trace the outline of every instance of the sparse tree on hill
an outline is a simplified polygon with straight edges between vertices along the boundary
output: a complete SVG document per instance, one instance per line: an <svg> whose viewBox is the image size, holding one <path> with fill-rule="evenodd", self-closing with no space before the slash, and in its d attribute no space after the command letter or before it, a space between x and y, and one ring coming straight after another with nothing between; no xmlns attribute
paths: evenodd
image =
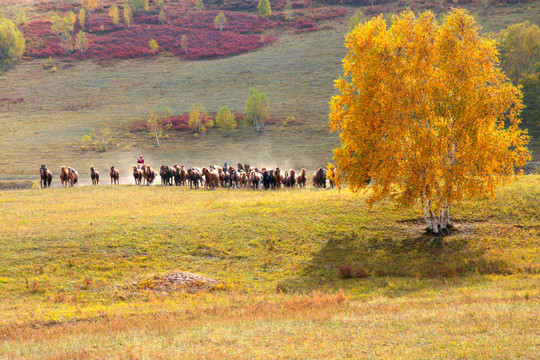
<svg viewBox="0 0 540 360"><path fill-rule="evenodd" d="M97 8L99 4L98 0L82 0L81 3L81 4L90 14Z"/></svg>
<svg viewBox="0 0 540 360"><path fill-rule="evenodd" d="M249 88L248 98L245 105L246 115L246 120L254 124L258 133L264 130L264 126L269 114L268 101L266 95L253 88Z"/></svg>
<svg viewBox="0 0 540 360"><path fill-rule="evenodd" d="M286 5L284 7L284 16L286 21L290 22L293 20L294 16L294 15L291 2L292 1L288 0L286 1Z"/></svg>
<svg viewBox="0 0 540 360"><path fill-rule="evenodd" d="M133 15L130 6L126 4L124 7L124 12L123 10L124 17L124 21L128 27L129 28L133 20Z"/></svg>
<svg viewBox="0 0 540 360"><path fill-rule="evenodd" d="M26 16L25 12L23 8L22 8L18 11L17 15L17 19L16 21L18 26L25 25L27 24Z"/></svg>
<svg viewBox="0 0 540 360"><path fill-rule="evenodd" d="M78 17L79 23L82 29L84 26L86 18L86 12L84 8L81 8L79 11Z"/></svg>
<svg viewBox="0 0 540 360"><path fill-rule="evenodd" d="M501 66L512 82L517 85L523 74L530 73L534 70L536 63L540 62L540 27L529 22L525 22L512 25L498 33L495 38L499 42Z"/></svg>
<svg viewBox="0 0 540 360"><path fill-rule="evenodd" d="M349 31L353 31L356 26L364 21L365 17L364 13L359 9L357 9L351 17L349 21Z"/></svg>
<svg viewBox="0 0 540 360"><path fill-rule="evenodd" d="M109 11L109 15L111 18L113 23L116 25L119 23L120 19L120 12L118 6L115 4L113 4L110 9Z"/></svg>
<svg viewBox="0 0 540 360"><path fill-rule="evenodd" d="M72 47L73 38L71 33L67 30L64 30L59 36L62 46L65 52L68 53L71 51Z"/></svg>
<svg viewBox="0 0 540 360"><path fill-rule="evenodd" d="M130 0L130 2L132 9L136 12L144 11L148 11L149 9L149 1L147 0Z"/></svg>
<svg viewBox="0 0 540 360"><path fill-rule="evenodd" d="M200 132L204 133L206 130L204 123L207 119L208 115L205 108L202 104L199 103L192 106L189 116L188 126L196 133L200 133Z"/></svg>
<svg viewBox="0 0 540 360"><path fill-rule="evenodd" d="M81 53L82 54L87 50L89 46L89 42L86 35L83 31L79 31L78 35L77 33L76 44L75 42L76 47Z"/></svg>
<svg viewBox="0 0 540 360"><path fill-rule="evenodd" d="M25 49L25 38L21 32L13 22L6 18L0 13L0 67L11 65L22 57Z"/></svg>
<svg viewBox="0 0 540 360"><path fill-rule="evenodd" d="M181 37L180 44L182 49L184 50L187 55L188 51L188 39L187 35L183 34Z"/></svg>
<svg viewBox="0 0 540 360"><path fill-rule="evenodd" d="M59 36L63 31L64 26L64 22L62 18L57 14L56 13L51 16L51 30L55 35Z"/></svg>
<svg viewBox="0 0 540 360"><path fill-rule="evenodd" d="M68 12L65 18L68 23L67 27L71 30L68 31L73 32L75 26L76 20L77 22L77 17L74 12L70 11L71 12Z"/></svg>
<svg viewBox="0 0 540 360"><path fill-rule="evenodd" d="M161 9L158 15L158 19L163 26L164 23L165 25L166 19L165 13L163 9Z"/></svg>
<svg viewBox="0 0 540 360"><path fill-rule="evenodd" d="M521 85L524 96L523 100L526 107L523 112L524 122L528 125L540 125L540 89L538 80L540 68L540 28L528 22L518 24L514 24L495 35L499 42L501 66L512 82L516 86Z"/></svg>
<svg viewBox="0 0 540 360"><path fill-rule="evenodd" d="M198 11L202 11L205 10L205 6L203 2L203 0L197 0L196 3L196 8Z"/></svg>
<svg viewBox="0 0 540 360"><path fill-rule="evenodd" d="M160 9L162 9L165 5L165 4L164 0L154 0L154 4Z"/></svg>
<svg viewBox="0 0 540 360"><path fill-rule="evenodd" d="M155 40L156 39L151 39L149 43L149 46L152 51L152 54L154 54L158 51L159 47L159 46Z"/></svg>
<svg viewBox="0 0 540 360"><path fill-rule="evenodd" d="M258 10L261 15L261 16L266 17L271 15L272 14L271 5L269 0L260 0L257 7Z"/></svg>
<svg viewBox="0 0 540 360"><path fill-rule="evenodd" d="M151 111L149 118L148 124L150 129L151 129L150 136L155 137L157 146L160 146L160 139L163 134L163 120L170 118L170 109L167 107L165 107L162 113L159 113L155 107Z"/></svg>
<svg viewBox="0 0 540 360"><path fill-rule="evenodd" d="M221 32L223 27L227 22L227 20L223 12L220 12L216 17L214 21L215 27L220 29Z"/></svg>
<svg viewBox="0 0 540 360"><path fill-rule="evenodd" d="M392 26L388 28L382 15L356 28L347 35L345 44L349 51L343 62L344 76L335 82L339 94L332 97L330 119L331 130L340 132L342 147L335 150L334 155L342 181L347 182L351 191L359 191L371 184L368 199L370 203L389 197L402 206L421 205L428 230L436 234L446 234L450 227L450 206L466 198L494 196L496 187L513 180L515 167L524 165L530 154L526 147L528 136L519 127L519 114L522 108L519 90L508 82L498 66L497 51L493 42L481 37L472 17L465 10L453 9L440 26L431 12L426 12L417 17L409 10L394 18Z"/></svg>
<svg viewBox="0 0 540 360"><path fill-rule="evenodd" d="M222 106L219 110L216 116L216 126L222 131L231 131L235 129L237 125L234 116L231 112L229 108L226 106Z"/></svg>

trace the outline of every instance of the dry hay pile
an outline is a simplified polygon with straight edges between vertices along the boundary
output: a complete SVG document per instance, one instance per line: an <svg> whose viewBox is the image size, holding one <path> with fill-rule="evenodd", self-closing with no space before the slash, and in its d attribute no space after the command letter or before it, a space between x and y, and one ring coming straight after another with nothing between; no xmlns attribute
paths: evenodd
<svg viewBox="0 0 540 360"><path fill-rule="evenodd" d="M201 275L185 272L172 272L155 276L145 278L125 287L126 290L149 290L164 293L179 292L196 293L206 291L226 290L227 286L223 282Z"/></svg>

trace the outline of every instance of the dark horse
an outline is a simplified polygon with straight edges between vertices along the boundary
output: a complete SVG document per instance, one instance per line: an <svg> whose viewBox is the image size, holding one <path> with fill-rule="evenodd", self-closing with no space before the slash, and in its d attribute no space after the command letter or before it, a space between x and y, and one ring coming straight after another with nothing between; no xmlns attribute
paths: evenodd
<svg viewBox="0 0 540 360"><path fill-rule="evenodd" d="M326 188L326 181L327 177L325 169L321 168L320 168L314 173L313 180L313 186L319 188Z"/></svg>
<svg viewBox="0 0 540 360"><path fill-rule="evenodd" d="M94 185L98 185L99 183L99 172L95 170L95 169L92 165L90 168L92 184Z"/></svg>
<svg viewBox="0 0 540 360"><path fill-rule="evenodd" d="M46 187L50 187L52 180L52 178L53 176L51 171L47 169L48 168L44 165L41 165L40 170L41 180L40 182L41 188Z"/></svg>

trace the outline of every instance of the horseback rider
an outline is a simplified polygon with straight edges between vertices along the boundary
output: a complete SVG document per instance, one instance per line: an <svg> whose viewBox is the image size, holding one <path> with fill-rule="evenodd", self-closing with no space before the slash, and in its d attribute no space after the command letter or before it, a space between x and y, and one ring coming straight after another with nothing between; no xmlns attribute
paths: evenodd
<svg viewBox="0 0 540 360"><path fill-rule="evenodd" d="M145 163L143 157L143 155L139 155L141 156L137 159L137 165L138 169L142 169L144 167Z"/></svg>

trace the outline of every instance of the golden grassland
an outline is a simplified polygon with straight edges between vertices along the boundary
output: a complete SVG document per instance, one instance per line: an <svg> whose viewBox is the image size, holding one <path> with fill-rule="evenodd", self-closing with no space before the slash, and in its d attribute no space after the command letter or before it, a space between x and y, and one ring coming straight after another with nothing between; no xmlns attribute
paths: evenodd
<svg viewBox="0 0 540 360"><path fill-rule="evenodd" d="M56 173L63 164L85 172L92 165L102 170L114 165L118 168L129 166L142 151L147 161L154 165L179 163L187 166L238 161L270 166L315 168L326 165L332 158L332 150L339 145L338 135L328 133L328 104L333 93L333 82L342 73L341 61L345 55L344 35L348 30L348 18L329 23L333 29L303 34L287 32L276 34L278 41L273 45L257 51L229 58L200 61L182 61L174 57L162 56L151 59L108 62L53 60L57 71L51 71L47 60L25 61L0 76L0 97L21 102L7 102L0 107L0 142L2 146L2 160L0 164L0 179L28 179L36 174L40 164L45 163ZM278 120L259 135L252 127L237 130L230 134L222 134L214 129L196 138L193 134L165 131L162 147L157 148L153 137L146 133L129 133L132 126L145 121L153 107L161 109L168 105L173 114L186 114L194 103L201 102L212 112L225 105L235 112L243 112L249 87L255 87L267 94L273 118ZM528 20L537 24L540 10L537 2L521 4L472 8L485 31L497 31L511 24ZM81 138L93 129L97 131L103 127L112 128L114 139L107 152L82 152ZM13 18L23 3L0 0L6 14ZM534 136L531 145L535 160L539 159L540 130L536 127L530 130ZM386 17L398 9L398 2L387 5ZM283 124L287 116L295 116L297 123ZM411 1L413 8L421 11L422 3ZM28 19L32 18L32 7L27 7Z"/></svg>
<svg viewBox="0 0 540 360"><path fill-rule="evenodd" d="M535 358L538 354L540 282L540 175L530 175L498 191L496 199L464 203L453 210L455 233L443 239L421 235L424 227L419 209L397 210L389 201L368 208L363 196L334 190L303 190L271 192L238 190L194 191L184 188L110 186L0 191L0 259L0 358L68 359L73 358L349 358ZM125 286L136 281L175 270L197 273L222 281L225 285L219 291L195 293L166 293ZM337 269L344 264L367 270L369 277L344 279Z"/></svg>

